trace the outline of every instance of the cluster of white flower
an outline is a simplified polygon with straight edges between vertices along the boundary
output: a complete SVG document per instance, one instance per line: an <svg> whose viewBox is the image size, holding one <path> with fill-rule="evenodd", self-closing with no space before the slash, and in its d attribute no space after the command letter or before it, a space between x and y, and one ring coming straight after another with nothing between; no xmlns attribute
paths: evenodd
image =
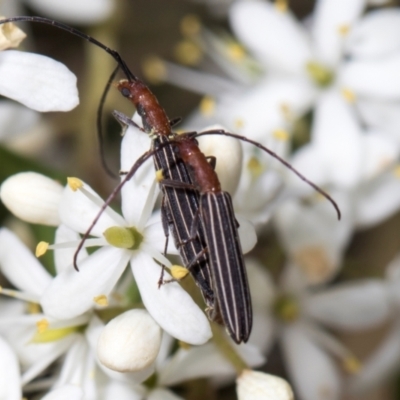
<svg viewBox="0 0 400 400"><path fill-rule="evenodd" d="M167 81L204 95L199 108L187 122L188 129L195 130L215 122L221 123L230 130L260 142L288 160L308 178L328 191L338 203L342 213L342 220L338 222L329 203L314 194L298 179L274 160L248 145L244 148L242 177L234 197L235 209L253 222L261 232L268 220L279 236L287 258L279 289L274 288L269 277L255 279L253 291L259 299L254 299L255 325L252 340L261 335L257 345L266 351L278 331L289 372L300 397L304 399L339 399L345 386L353 391L362 391L381 381L399 365L400 354L396 323L393 332L364 366L332 336L315 323L337 330L358 332L397 318L394 310L398 305L393 273L389 273L387 280L371 279L333 286L328 285L341 269L345 251L356 229L371 227L387 219L400 210L399 147L400 84L398 71L400 66L400 9L393 7L378 8L386 2L318 0L311 15L301 22L294 16L285 0L237 0L230 5L228 15L234 37L212 33L192 15L184 18L181 26L184 39L177 47L177 55L181 63L193 66L201 61L207 67L212 61L226 76L213 75L155 59L144 65L149 78ZM258 261L248 260L250 281L256 272L266 274L265 267ZM340 359L344 369L354 374L346 382L331 359L332 355Z"/></svg>
<svg viewBox="0 0 400 400"><path fill-rule="evenodd" d="M383 380L400 362L400 326L398 322L400 259L394 260L388 267L387 277L328 285L340 270L346 248L356 229L376 225L400 209L399 167L395 166L400 152L400 133L397 123L400 113L400 11L396 8L367 10L368 0L319 0L311 17L299 22L290 11L287 1L237 0L228 7L233 32L241 42L206 31L192 15L182 25L187 41L200 48L225 71L229 79L204 74L166 63L160 66L165 79L205 94L199 110L186 123L192 129L201 130L212 123L223 123L228 129L268 146L314 182L328 191L341 207L342 220L338 222L331 206L279 163L251 147L220 136L199 138L203 153L217 157L217 171L224 189L232 193L240 225L239 233L244 251L254 247L254 224L260 232L267 226L277 232L287 259L278 284L273 283L262 257L246 260L255 321L249 343L237 346L214 324L210 324L202 310L177 281L157 287L162 265L172 267L171 261L163 254L165 239L159 211L154 210L159 192L152 166L146 164L121 190L121 215L107 206L77 257L78 272L72 260L81 239L105 202L79 178L70 178L66 187L40 174L29 172L13 175L1 184L1 200L16 217L31 223L56 227L54 244L38 243L36 256L53 249L56 273L53 277L10 230L0 227L0 271L6 283L0 292L0 398L18 400L26 393L46 393L44 399L181 399L169 387L194 378L211 378L217 386L233 380L236 375L238 399L293 400L293 392L285 380L249 369L262 366L275 339L279 340L291 380L301 400L339 400L344 391L360 392ZM31 53L9 50L0 52L0 94L36 111L70 111L79 103L75 77L62 63ZM359 332L394 320L387 338L364 366L331 331ZM62 1L31 0L32 5L52 16L77 21L76 8L83 22L92 23L105 18L113 9L113 1L86 1L87 12L69 2L67 15ZM150 139L135 127L128 127L121 145L121 170L126 171L150 146ZM0 134L24 130L27 125L26 108L1 102ZM24 35L14 26L0 25L0 49L18 46ZM168 251L173 256L178 252L170 244ZM309 124L309 137L301 137ZM97 4L98 14L89 13Z"/></svg>

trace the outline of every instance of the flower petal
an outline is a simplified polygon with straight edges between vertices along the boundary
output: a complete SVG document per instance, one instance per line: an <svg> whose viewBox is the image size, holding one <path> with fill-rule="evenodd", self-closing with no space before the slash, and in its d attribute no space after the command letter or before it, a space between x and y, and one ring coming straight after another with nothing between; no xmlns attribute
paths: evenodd
<svg viewBox="0 0 400 400"><path fill-rule="evenodd" d="M364 9L366 0L354 0L350 2L346 0L318 0L316 4L313 16L313 26L312 33L318 60L323 62L332 67L336 66L341 58L344 39L347 32L361 15Z"/></svg>
<svg viewBox="0 0 400 400"><path fill-rule="evenodd" d="M14 352L5 340L0 337L0 352L1 356L0 361L0 398L5 399L21 399L22 397L20 377L20 372L19 367L18 360Z"/></svg>
<svg viewBox="0 0 400 400"><path fill-rule="evenodd" d="M26 132L36 126L39 122L40 114L32 110L12 101L4 100L0 102L0 139L8 144L15 142L16 138L20 139Z"/></svg>
<svg viewBox="0 0 400 400"><path fill-rule="evenodd" d="M129 226L137 226L146 203L148 202L149 191L155 179L155 170L152 162L149 159L124 186L121 191L122 205L123 214ZM129 171L140 156L150 149L151 141L148 135L137 128L130 126L125 133L121 145L121 171Z"/></svg>
<svg viewBox="0 0 400 400"><path fill-rule="evenodd" d="M1 270L10 282L14 284L19 289L35 295L39 298L52 280L51 276L22 242L10 231L3 227L0 231L0 256Z"/></svg>
<svg viewBox="0 0 400 400"><path fill-rule="evenodd" d="M398 73L400 66L400 54L396 54L389 57L379 58L372 60L356 60L349 62L342 67L338 77L338 81L341 86L352 91L357 95L385 100L400 100L400 77Z"/></svg>
<svg viewBox="0 0 400 400"><path fill-rule="evenodd" d="M195 378L222 377L233 377L235 374L235 370L232 365L217 349L213 343L209 343L200 347L193 347L188 350L180 349L164 364L159 376L161 385L174 385L181 382ZM262 365L265 361L259 350L253 346L246 344L238 346L233 345L240 356L244 361L253 367Z"/></svg>
<svg viewBox="0 0 400 400"><path fill-rule="evenodd" d="M158 389L153 390L147 395L146 399L149 400L184 400L182 397L178 396L169 390L161 388L156 388Z"/></svg>
<svg viewBox="0 0 400 400"><path fill-rule="evenodd" d="M0 93L4 96L20 102L26 106L40 112L57 111L69 111L76 107L79 103L76 81L76 76L61 63L50 58L36 54L18 51L8 50L0 53Z"/></svg>
<svg viewBox="0 0 400 400"><path fill-rule="evenodd" d="M120 249L111 247L105 247L98 250L82 261L79 265L79 272L72 267L66 269L57 276L53 280L44 293L41 300L41 304L46 314L52 317L62 319L72 318L81 314L95 306L94 298L100 295L109 295L109 294L122 274L131 256L131 252Z"/></svg>
<svg viewBox="0 0 400 400"><path fill-rule="evenodd" d="M385 281L371 280L357 281L355 284L349 283L334 287L309 296L303 305L306 315L314 318L330 327L347 330L357 330L368 329L384 322L389 317L390 311Z"/></svg>
<svg viewBox="0 0 400 400"><path fill-rule="evenodd" d="M317 146L321 156L329 171L329 177L332 183L348 188L358 183L361 177L362 171L362 149L361 142L362 132L354 114L349 106L341 96L335 90L331 90L320 97L315 113L315 119L312 131L312 141L313 145Z"/></svg>
<svg viewBox="0 0 400 400"><path fill-rule="evenodd" d="M239 233L240 242L243 255L249 252L253 249L257 242L257 237L255 229L253 224L248 220L240 215L236 215L237 222L239 223L238 233Z"/></svg>
<svg viewBox="0 0 400 400"><path fill-rule="evenodd" d="M332 360L307 336L307 331L299 324L293 324L283 329L282 341L284 356L295 387L299 393L299 397L309 400L319 400L324 397L333 400L338 400L340 397L340 380L339 375Z"/></svg>
<svg viewBox="0 0 400 400"><path fill-rule="evenodd" d="M394 375L398 368L400 360L400 321L397 321L383 341L383 342L364 363L363 367L360 371L350 382L349 389L350 387L351 392L362 393L377 386L381 383L387 380L390 375Z"/></svg>
<svg viewBox="0 0 400 400"><path fill-rule="evenodd" d="M397 170L391 170L375 179L371 182L361 187L355 194L354 203L355 217L355 223L358 228L366 228L381 222L399 210L400 206L400 190L399 179Z"/></svg>
<svg viewBox="0 0 400 400"><path fill-rule="evenodd" d="M80 233L85 233L97 215L100 209L100 207L87 197L79 190L74 191L68 186L66 186L62 195L59 205L59 213L62 223L71 229ZM103 237L103 232L108 228L113 226L120 225L121 216L117 220L113 218L105 210L91 232L93 236ZM99 196L85 183L83 188L97 198L100 203L102 201Z"/></svg>
<svg viewBox="0 0 400 400"><path fill-rule="evenodd" d="M233 30L240 40L259 58L269 66L280 71L299 73L303 71L306 64L311 58L311 52L309 40L304 29L296 20L291 13L286 11L282 12L275 6L268 2L250 1L246 2L237 2L230 8L230 20Z"/></svg>
<svg viewBox="0 0 400 400"><path fill-rule="evenodd" d="M73 246L72 248L56 248L54 251L54 257L55 267L58 275L67 268L71 266L76 250ZM79 234L64 225L60 225L56 230L55 239L55 243L78 242L80 238ZM78 255L78 265L85 258L87 257L87 251L83 247Z"/></svg>
<svg viewBox="0 0 400 400"><path fill-rule="evenodd" d="M60 387L51 391L46 396L42 397L42 400L80 400L84 398L84 394L82 389L74 385L66 385L61 387Z"/></svg>
<svg viewBox="0 0 400 400"><path fill-rule="evenodd" d="M367 13L359 22L355 24L353 28L350 32L345 44L346 51L351 57L364 58L377 58L387 56L400 49L400 10L396 8L389 8L374 11Z"/></svg>
<svg viewBox="0 0 400 400"><path fill-rule="evenodd" d="M210 339L212 335L209 323L204 314L187 293L175 282L164 284L159 289L157 283L160 277L161 269L148 255L142 253L138 253L131 259L131 264L132 270L139 288L143 303L151 315L165 331L176 338L187 343L198 345L204 343ZM164 279L170 279L170 275L164 272Z"/></svg>
<svg viewBox="0 0 400 400"><path fill-rule="evenodd" d="M62 21L75 24L93 24L100 23L111 15L115 5L112 0L86 0L82 2L78 0L72 0L66 3L64 0L29 0L28 2L31 7L41 14L47 15L52 18L61 20Z"/></svg>

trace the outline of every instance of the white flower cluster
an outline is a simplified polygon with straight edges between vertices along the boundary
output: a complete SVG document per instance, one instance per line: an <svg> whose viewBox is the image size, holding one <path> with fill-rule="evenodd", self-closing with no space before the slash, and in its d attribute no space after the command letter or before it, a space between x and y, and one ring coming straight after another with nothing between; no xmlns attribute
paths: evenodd
<svg viewBox="0 0 400 400"><path fill-rule="evenodd" d="M205 95L198 109L187 122L188 129L195 130L214 122L222 123L230 130L262 143L290 162L308 178L328 191L337 202L343 217L338 222L330 204L318 195L276 161L248 145L244 146L242 177L234 197L235 209L254 223L261 233L268 221L279 237L288 259L277 288L266 274L264 262L252 259L247 262L252 288L255 325L251 339L266 352L275 336L279 338L291 377L301 399L340 399L345 387L352 391L363 391L382 381L400 362L400 355L397 323L379 349L364 366L326 329L360 332L397 318L396 273L389 272L387 279L370 279L332 286L328 285L341 269L346 248L357 229L371 227L387 219L400 210L400 189L398 160L400 147L400 85L398 72L400 65L400 10L394 7L376 8L386 2L318 0L311 15L301 22L294 16L285 0L237 0L230 5L228 15L234 38L228 35L217 35L205 28L192 16L185 17L181 26L185 39L177 47L177 56L183 64L194 65L202 58L207 66L212 60L226 77L204 73L159 60L144 65L148 77L167 81ZM340 369L351 372L352 378L344 380ZM332 362L332 356L341 361L342 369Z"/></svg>
<svg viewBox="0 0 400 400"><path fill-rule="evenodd" d="M262 257L246 259L254 313L254 327L248 344L236 345L208 320L201 309L177 281L157 287L162 265L172 267L171 261L163 254L165 239L159 212L154 210L159 192L152 166L146 164L121 188L121 215L107 206L77 257L78 272L73 265L76 247L105 202L87 184L76 178L70 178L66 187L42 175L31 172L14 175L1 184L0 199L13 214L28 222L56 227L54 244L39 243L37 256L53 249L56 273L52 277L13 232L0 227L0 271L6 282L0 293L0 398L19 400L24 393L46 393L44 399L180 399L169 387L194 378L212 378L217 386L236 378L238 399L294 399L291 388L283 379L248 369L261 366L276 339L280 344L289 375L301 400L339 400L345 390L360 392L383 380L400 363L399 306L400 258L390 263L386 277L329 285L341 268L345 250L356 228L373 226L400 209L399 168L396 164L400 150L399 116L400 112L400 12L396 7L366 11L368 0L318 0L313 15L299 22L289 10L287 1L237 0L228 8L232 29L241 43L213 34L190 20L186 20L186 34L226 71L229 79L199 74L171 64L163 64L166 79L205 93L200 110L186 124L200 130L212 123L222 123L230 130L256 140L292 162L306 177L328 191L340 206L343 220L337 221L333 207L277 162L248 145L242 146L230 138L203 136L199 141L204 154L216 156L218 173L224 189L233 193L243 251L251 250L255 241L253 223L261 233L267 224L278 233L287 261L277 284L272 281ZM36 111L69 111L79 103L75 76L63 65L46 57L8 49L0 53L0 93ZM364 366L330 330L360 332L391 320L395 322L386 339ZM125 133L121 147L121 170L127 171L150 146L150 138L132 126ZM0 48L16 47L24 35L10 26L0 25ZM100 10L94 22L111 12L113 2L92 0ZM66 20L76 18L63 12L64 2L51 2L55 17L58 11ZM310 127L308 139L297 136L307 123ZM50 7L50 2L32 0L32 7ZM168 254L175 255L178 251L170 245ZM291 144L299 142L299 149L294 151Z"/></svg>

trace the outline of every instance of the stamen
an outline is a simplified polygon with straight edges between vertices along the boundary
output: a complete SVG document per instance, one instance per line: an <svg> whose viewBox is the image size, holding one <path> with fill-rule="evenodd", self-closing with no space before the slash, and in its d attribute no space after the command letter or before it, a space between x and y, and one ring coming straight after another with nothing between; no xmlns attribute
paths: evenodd
<svg viewBox="0 0 400 400"><path fill-rule="evenodd" d="M273 137L278 140L282 141L286 141L288 140L290 136L288 132L286 130L282 129L277 129L273 131Z"/></svg>
<svg viewBox="0 0 400 400"><path fill-rule="evenodd" d="M361 369L362 368L362 364L359 359L352 355L346 357L342 362L343 369L350 374L354 375L358 373Z"/></svg>
<svg viewBox="0 0 400 400"><path fill-rule="evenodd" d="M185 342L179 340L178 343L179 347L185 350L190 350L191 346L191 345Z"/></svg>
<svg viewBox="0 0 400 400"><path fill-rule="evenodd" d="M38 258L45 254L47 251L49 247L49 243L42 241L40 242L39 242L36 248L35 254L37 258Z"/></svg>
<svg viewBox="0 0 400 400"><path fill-rule="evenodd" d="M141 248L144 252L148 253L148 254L162 265L164 265L169 268L172 266L171 262L163 255L156 249L154 248L150 245L146 243L142 243Z"/></svg>
<svg viewBox="0 0 400 400"><path fill-rule="evenodd" d="M180 63L187 66L194 66L199 64L203 56L202 50L197 44L190 40L182 40L175 46L174 53L176 60Z"/></svg>
<svg viewBox="0 0 400 400"><path fill-rule="evenodd" d="M183 279L184 278L188 275L189 272L188 269L178 265L173 265L170 269L171 274L174 279L179 280Z"/></svg>
<svg viewBox="0 0 400 400"><path fill-rule="evenodd" d="M234 125L236 129L242 129L244 126L244 120L242 118L238 118L234 120Z"/></svg>
<svg viewBox="0 0 400 400"><path fill-rule="evenodd" d="M241 61L245 58L246 54L244 47L240 44L236 42L231 42L233 43L228 44L227 51L228 56L230 60L237 62Z"/></svg>
<svg viewBox="0 0 400 400"><path fill-rule="evenodd" d="M201 114L206 117L210 117L215 113L216 103L215 99L213 97L209 96L204 96L199 105Z"/></svg>
<svg viewBox="0 0 400 400"><path fill-rule="evenodd" d="M338 27L338 33L342 36L347 36L350 30L350 26L347 24L343 24Z"/></svg>
<svg viewBox="0 0 400 400"><path fill-rule="evenodd" d="M142 69L145 76L147 80L153 84L159 84L165 81L167 77L167 69L164 61L158 57L153 55L145 58L142 64Z"/></svg>
<svg viewBox="0 0 400 400"><path fill-rule="evenodd" d="M4 288L0 286L0 294L4 295L24 301L38 304L39 300L38 296L24 292L11 289Z"/></svg>
<svg viewBox="0 0 400 400"><path fill-rule="evenodd" d="M288 1L286 0L275 0L275 2L274 4L276 9L281 12L287 12L288 8Z"/></svg>
<svg viewBox="0 0 400 400"><path fill-rule="evenodd" d="M37 332L41 334L42 333L43 333L47 330L49 326L49 322L46 318L40 320L36 323L37 327Z"/></svg>
<svg viewBox="0 0 400 400"><path fill-rule="evenodd" d="M341 92L346 101L350 103L354 103L356 101L356 97L355 93L351 90L347 88L342 88Z"/></svg>
<svg viewBox="0 0 400 400"><path fill-rule="evenodd" d="M100 295L93 298L93 301L98 305L104 307L108 306L108 300L107 296L103 294L104 295Z"/></svg>
<svg viewBox="0 0 400 400"><path fill-rule="evenodd" d="M256 156L252 156L249 160L247 164L247 168L248 168L253 178L257 178L262 175L265 169L263 165Z"/></svg>
<svg viewBox="0 0 400 400"><path fill-rule="evenodd" d="M165 178L163 174L163 170L161 169L160 169L156 171L156 180L157 182L161 182Z"/></svg>
<svg viewBox="0 0 400 400"><path fill-rule="evenodd" d="M182 35L187 37L191 37L195 36L199 34L201 29L201 22L198 16L193 14L189 14L182 18L182 19L180 23L180 30Z"/></svg>
<svg viewBox="0 0 400 400"><path fill-rule="evenodd" d="M79 178L72 177L68 177L67 180L68 186L72 189L70 190L74 191L74 192L83 187L84 184L83 183Z"/></svg>
<svg viewBox="0 0 400 400"><path fill-rule="evenodd" d="M56 341L61 339L73 333L77 332L81 330L81 326L76 326L72 327L68 327L57 329L46 329L45 331L41 332L40 331L36 332L34 336L31 341L31 343L47 343Z"/></svg>

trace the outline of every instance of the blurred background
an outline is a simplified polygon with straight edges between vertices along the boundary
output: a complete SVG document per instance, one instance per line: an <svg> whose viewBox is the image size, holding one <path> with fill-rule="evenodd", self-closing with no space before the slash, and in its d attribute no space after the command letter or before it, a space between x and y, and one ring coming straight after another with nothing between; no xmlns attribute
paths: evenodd
<svg viewBox="0 0 400 400"><path fill-rule="evenodd" d="M0 181L17 172L31 170L42 172L64 183L66 176L78 176L88 182L101 196L105 197L115 185L115 181L106 174L101 165L96 130L96 114L102 92L115 64L111 57L96 47L68 33L46 25L22 23L18 25L29 35L19 48L49 56L65 64L77 75L81 104L70 113L51 113L34 116L31 123L20 132L3 138L0 148ZM0 11L2 15L40 15L61 20L93 36L110 47L119 51L133 72L149 84L170 118L187 116L198 109L202 96L166 83L155 84L146 74L146 61L153 56L179 63L179 44L182 40L182 19L188 15L196 15L203 25L214 32L231 32L227 14L231 2L227 0L168 0L115 0L113 9L98 21L81 21L72 15L52 13L51 6L43 6L44 2L34 1L0 0ZM372 228L357 231L347 246L341 268L333 282L337 283L363 278L382 277L386 266L400 250L400 211ZM110 112L115 109L131 115L134 108L111 87L103 113L105 153L106 161L114 171L118 171L119 161L120 126L114 122ZM391 321L384 325L358 333L336 333L361 361L367 359L391 327ZM273 229L261 229L258 245L252 254L264 258L267 253L270 261L267 267L276 278L285 262L285 254ZM347 395L342 400L386 400L400 399L400 364L398 371L387 378L383 383L358 397ZM39 238L52 236L51 228L28 227L14 219L4 207L0 205L1 224L10 226L20 232L33 247ZM268 362L263 370L289 379L279 346L275 344L268 356ZM313 10L314 0L289 0L289 7L299 19L306 18ZM205 55L192 67L218 75L224 73ZM210 392L210 399L235 399L234 386ZM187 398L196 399L194 384ZM386 2L385 7L399 6L398 1Z"/></svg>

